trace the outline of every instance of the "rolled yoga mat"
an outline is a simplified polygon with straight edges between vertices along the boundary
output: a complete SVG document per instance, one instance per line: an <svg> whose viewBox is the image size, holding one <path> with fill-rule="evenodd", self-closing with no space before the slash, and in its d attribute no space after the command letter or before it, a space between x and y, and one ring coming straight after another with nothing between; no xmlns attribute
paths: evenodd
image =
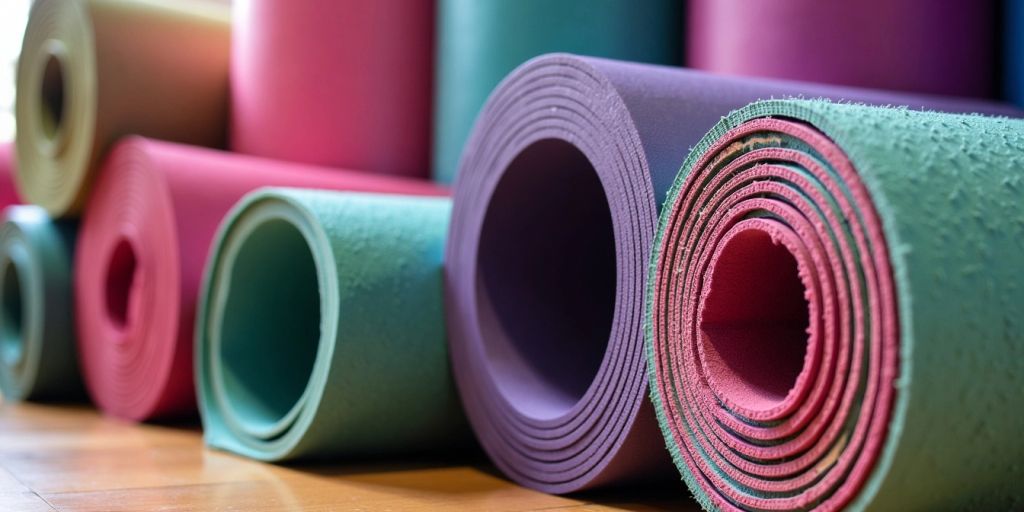
<svg viewBox="0 0 1024 512"><path fill-rule="evenodd" d="M997 51L995 2L968 0L863 0L859 1L775 0L768 2L751 2L747 0L689 0L687 15L687 65L693 68L722 73L770 77L937 94L990 97L996 92L994 81Z"/></svg>
<svg viewBox="0 0 1024 512"><path fill-rule="evenodd" d="M719 122L688 157L663 209L652 266L647 331L652 393L665 438L685 481L706 509L753 510L857 509L900 510L1009 510L1024 504L1023 378L1024 374L1024 203L1024 121L916 112L814 101L770 101L743 108Z"/></svg>
<svg viewBox="0 0 1024 512"><path fill-rule="evenodd" d="M231 66L231 146L234 151L279 159L393 175L427 178L430 161L430 142L433 56L434 0L308 0L304 1L240 0L234 3L234 27Z"/></svg>
<svg viewBox="0 0 1024 512"><path fill-rule="evenodd" d="M221 225L205 276L196 330L199 397L207 444L263 460L350 455L367 455L440 449L468 434L449 371L443 315L442 258L450 211L449 199L265 188L244 198Z"/></svg>
<svg viewBox="0 0 1024 512"><path fill-rule="evenodd" d="M4 211L0 234L0 390L5 400L73 400L84 396L76 353L71 282L71 263L75 237L75 227L73 221L52 221L42 208L34 206L11 206Z"/></svg>
<svg viewBox="0 0 1024 512"><path fill-rule="evenodd" d="M31 9L18 65L16 108L18 163L18 187L25 201L43 206L54 216L76 216L85 204L95 172L109 146L120 136L131 134L206 146L223 146L226 137L228 56L230 44L230 16L226 6L195 0L160 2L148 0L36 0Z"/></svg>
<svg viewBox="0 0 1024 512"><path fill-rule="evenodd" d="M262 186L284 186L439 195L446 192L428 183L281 162L138 138L128 138L117 145L104 165L82 223L75 264L76 308L80 349L86 386L97 405L109 414L135 420L177 416L195 412L192 357L195 307L204 262L217 225L233 204L246 193Z"/></svg>
<svg viewBox="0 0 1024 512"><path fill-rule="evenodd" d="M475 118L492 90L506 74L528 59L548 52L568 52L634 61L662 64L679 64L683 41L682 28L682 3L674 0L652 0L637 2L625 0L561 0L552 2L541 0L438 0L438 35L433 160L433 175L436 182L451 183L454 179L463 145L468 138Z"/></svg>
<svg viewBox="0 0 1024 512"><path fill-rule="evenodd" d="M642 315L646 268L654 237L658 209L688 150L721 116L756 99L799 94L899 104L910 102L949 109L1001 108L975 103L951 102L794 83L721 77L688 70L554 54L532 60L511 74L489 98L466 148L454 189L452 223L446 258L447 317L454 374L472 426L495 465L519 483L549 492L568 492L644 476L667 466L667 456L656 429L646 389Z"/></svg>

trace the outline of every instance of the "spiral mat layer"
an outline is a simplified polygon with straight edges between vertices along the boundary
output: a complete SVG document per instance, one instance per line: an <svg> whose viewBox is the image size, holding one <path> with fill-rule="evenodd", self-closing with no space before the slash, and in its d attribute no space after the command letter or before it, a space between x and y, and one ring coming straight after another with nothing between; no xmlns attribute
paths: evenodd
<svg viewBox="0 0 1024 512"><path fill-rule="evenodd" d="M895 95L790 82L721 77L688 70L555 54L531 60L509 75L488 100L466 147L455 185L451 232L446 252L446 292L449 338L457 383L474 430L497 467L524 485L551 492L568 492L658 473L665 457L646 395L646 362L643 355L643 293L660 204L688 150L722 116L757 99L792 95L823 96L881 103L926 105L949 109L991 109L993 105Z"/></svg>
<svg viewBox="0 0 1024 512"><path fill-rule="evenodd" d="M45 207L53 217L77 216L85 203L102 157L118 137L131 134L206 146L223 146L226 137L228 56L230 41L230 14L226 6L193 0L181 0L171 3L100 0L41 0L33 2L18 64L16 108L19 190L26 201Z"/></svg>
<svg viewBox="0 0 1024 512"><path fill-rule="evenodd" d="M75 237L73 223L52 221L42 208L34 206L11 206L5 210L0 232L0 391L6 400L73 400L84 396L76 353L71 284L71 263Z"/></svg>
<svg viewBox="0 0 1024 512"><path fill-rule="evenodd" d="M950 508L1013 509L1024 503L1024 487L1019 460L1024 454L1024 398L1019 383L1024 371L1024 325L1018 319L1024 305L1024 260L1013 256L1024 252L1024 171L1024 122L800 100L755 103L724 118L691 153L666 202L652 260L648 302L647 334L652 393L662 429L683 478L707 509L788 510L873 506L889 510Z"/></svg>
<svg viewBox="0 0 1024 512"><path fill-rule="evenodd" d="M466 426L449 372L442 303L442 254L451 206L448 199L265 188L242 199L222 225L206 271L196 334L200 403L207 444L263 460L434 451L451 448L455 440L465 438Z"/></svg>
<svg viewBox="0 0 1024 512"><path fill-rule="evenodd" d="M203 266L219 221L243 195L262 186L286 186L431 195L444 195L446 191L428 183L340 170L286 163L130 136L117 145L106 160L83 218L75 261L75 298L80 349L86 383L94 402L109 414L136 420L195 413L192 354L195 308Z"/></svg>

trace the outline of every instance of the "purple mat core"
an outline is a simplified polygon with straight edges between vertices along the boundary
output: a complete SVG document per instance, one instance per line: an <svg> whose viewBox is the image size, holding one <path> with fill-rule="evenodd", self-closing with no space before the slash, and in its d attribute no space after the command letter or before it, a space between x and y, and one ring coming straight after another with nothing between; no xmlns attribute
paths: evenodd
<svg viewBox="0 0 1024 512"><path fill-rule="evenodd" d="M478 257L478 298L482 323L488 364L503 395L524 415L540 419L552 419L573 408L591 385L601 363L610 331L615 297L615 242L611 215L601 182L585 155L566 141L547 138L531 144L511 163L497 185L486 213Z"/></svg>

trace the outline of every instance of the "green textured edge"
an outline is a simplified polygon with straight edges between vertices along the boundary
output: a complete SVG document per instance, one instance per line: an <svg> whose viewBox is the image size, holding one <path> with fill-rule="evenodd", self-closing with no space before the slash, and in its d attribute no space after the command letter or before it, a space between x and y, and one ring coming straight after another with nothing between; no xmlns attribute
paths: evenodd
<svg viewBox="0 0 1024 512"><path fill-rule="evenodd" d="M451 206L449 199L290 189L267 188L251 193L238 203L220 226L204 277L196 328L196 369L200 408L207 444L253 458L276 461L302 457L317 458L429 450L453 445L465 435L466 422L461 414L448 367L442 303L442 257ZM309 242L323 287L326 264L338 270L332 292L338 301L335 322L322 317L320 348L315 365L326 368L318 376L316 367L305 396L308 402L279 443L262 444L244 441L228 428L214 405L206 372L205 337L212 283L218 270L218 259L233 225L252 208L269 201L276 202L307 220L315 235ZM421 380L389 379L373 369L404 358L410 374ZM367 394L344 384L366 381L386 391ZM373 340L382 349L376 354L359 345L361 338ZM396 294L391 287L406 287L410 293ZM328 300L321 286L322 309ZM334 340L324 340L324 333L334 334Z"/></svg>
<svg viewBox="0 0 1024 512"><path fill-rule="evenodd" d="M907 215L907 210L914 211L920 204L900 204L892 198L902 192L893 183L912 182L920 176L904 177L899 169L926 167L935 172L956 168L928 184L910 183L907 188L935 185L932 195L954 197L959 185L955 179L962 162L971 174L985 175L995 157L1003 162L1002 185L1021 194L1003 201L989 195L989 215L976 212L972 219L988 219L1004 229L980 242L1017 241L1016 255L1024 254L1024 159L1024 122L1005 118L950 114L814 100L761 100L729 114L713 127L690 152L665 199L649 263L644 316L645 351L650 368L654 362L651 315L658 256L671 207L696 161L726 132L752 119L779 116L807 122L838 143L853 163L881 220L896 288L900 338L900 370L887 439L866 483L848 507L851 511L873 508L895 509L1024 507L1024 473L1018 460L1024 453L1024 413L1024 393L1002 395L1009 402L996 419L1009 446L993 441L982 447L998 462L994 479L964 491L967 478L952 486L929 481L922 484L920 474L934 468L936 449L942 464L971 454L970 445L949 432L960 430L929 416L928 411L953 393L947 383L959 381L945 371L962 371L959 382L973 382L977 364L933 369L950 348L929 340L920 345L923 333L933 335L943 330L928 323L950 321L932 312L935 301L915 300L915 289L919 296L933 290L923 285L918 257L927 260L929 244L934 244L935 232L928 229L947 220L926 209L921 215ZM1024 374L1024 326L1012 319L1012 310L1024 312L1024 262L997 265L995 271L1005 271L1007 280L997 283L1005 293L1003 308L1005 328L990 334L1006 336L1006 344L1018 357L992 353L980 366L1006 364L1003 369L1011 385ZM690 471L672 437L653 370L648 372L650 393L668 449L685 483L705 510L715 509ZM922 437L935 437L937 431L951 435L950 442L917 457ZM992 306L958 295L968 309L981 316ZM969 294L974 284L968 280L941 287ZM979 411L961 410L961 417L992 418ZM1004 147L995 147L982 136L1000 135ZM889 151L916 149L889 160ZM978 468L967 468L951 476L976 474ZM981 453L972 458L981 467L987 460ZM960 142L949 155L942 155L951 142ZM960 451L957 457L945 458L952 451ZM979 403L964 398L961 403ZM995 183L984 182L997 191ZM999 156L998 148L1008 152ZM921 245L926 251L913 250Z"/></svg>

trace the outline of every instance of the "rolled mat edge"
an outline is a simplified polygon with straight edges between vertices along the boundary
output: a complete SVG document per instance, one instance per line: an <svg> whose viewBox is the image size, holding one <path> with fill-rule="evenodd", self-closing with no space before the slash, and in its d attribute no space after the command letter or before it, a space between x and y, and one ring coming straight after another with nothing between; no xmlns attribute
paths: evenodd
<svg viewBox="0 0 1024 512"><path fill-rule="evenodd" d="M0 326L0 388L7 400L77 400L85 396L79 370L75 340L71 283L72 261L76 227L73 223L52 221L42 208L34 206L11 206L5 210L0 228Z"/></svg>
<svg viewBox="0 0 1024 512"><path fill-rule="evenodd" d="M1024 500L1018 461L1024 450L1024 442L1012 433L1024 430L1024 419L1014 412L1024 407L1024 396L1007 392L999 385L1024 373L1022 359L1006 355L1024 349L1024 328L1012 317L1024 306L1023 263L996 254L1020 254L1024 231L1024 215L1019 198L1024 176L1005 155L1024 155L1024 122L1002 118L934 113L804 100L756 102L725 117L692 150L667 196L650 262L644 327L651 393L666 442L684 480L705 508L761 507L787 509L816 505L907 509L956 506L971 508L1013 508ZM835 148L826 154L826 161L848 162L854 181L844 178L837 186L860 183L863 194L852 192L852 205L865 215L874 210L881 237L881 254L857 242L851 246L875 259L883 285L888 266L896 334L878 338L897 345L895 359L877 369L881 393L890 385L894 399L883 426L877 460L850 462L862 468L852 489L841 479L835 486L842 499L788 503L788 493L742 491L744 487L772 488L755 480L723 488L714 474L700 468L685 448L716 464L716 472L733 472L731 459L679 429L696 429L699 424L673 411L691 409L693 416L730 414L699 405L702 393L737 397L736 392L685 383L697 374L678 373L679 355L700 350L700 361L707 361L708 342L677 334L678 322L667 315L677 295L684 305L697 299L679 282L710 278L710 294L700 299L705 316L715 292L716 275L675 261L683 237L701 217L678 212L685 204L704 205L695 194L724 173L696 174L694 166L707 164L736 173L758 173L746 167L758 151L740 146L787 123L806 127L808 137L821 137ZM779 145L763 141L762 155L801 153L800 140ZM772 429L731 432L740 444L745 435L764 440ZM950 201L967 209L968 215L947 212ZM863 303L873 308L886 301L883 286L882 295ZM709 380L722 371L701 362ZM666 394L695 396L676 405ZM772 197L771 185L753 185ZM768 464L743 470L769 472ZM948 416L949 404L959 404L954 416ZM710 260L708 272L723 263ZM667 340L683 348L664 347ZM754 448L740 447L747 457ZM970 339L971 349L958 347ZM684 320L698 313L680 313ZM734 212L717 213L722 220ZM801 389L801 376L792 389ZM691 332L687 322L680 332ZM771 182L771 170L762 179Z"/></svg>
<svg viewBox="0 0 1024 512"><path fill-rule="evenodd" d="M248 195L235 206L220 227L204 277L196 333L195 365L206 444L260 460L277 461L298 458L325 458L409 452L435 451L452 447L469 435L449 371L442 307L441 261L450 205L449 199L273 188L263 188ZM305 366L272 351L264 355L287 367L277 382L283 396L272 404L258 397L272 395L260 382L256 369L272 361L239 352L243 341L247 352L272 348L276 338L286 333L268 325L252 327L255 318L279 316L273 310L295 306L257 297L249 286L272 286L307 309L316 307L310 294L318 296L319 312L304 328L291 317L289 333L301 333L296 342L316 340L312 356L300 346L289 352L296 358L306 357ZM312 286L302 288L258 273L285 263ZM272 251L258 249L277 239Z"/></svg>

